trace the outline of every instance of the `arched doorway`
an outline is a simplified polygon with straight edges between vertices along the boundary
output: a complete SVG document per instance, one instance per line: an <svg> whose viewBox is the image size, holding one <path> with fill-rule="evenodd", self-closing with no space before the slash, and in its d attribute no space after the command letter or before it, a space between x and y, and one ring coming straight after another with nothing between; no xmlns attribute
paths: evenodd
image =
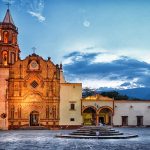
<svg viewBox="0 0 150 150"><path fill-rule="evenodd" d="M39 112L35 111L32 111L30 114L30 126L39 126Z"/></svg>
<svg viewBox="0 0 150 150"><path fill-rule="evenodd" d="M107 108L103 107L105 108L101 108L99 112L99 123L101 123L107 125L112 125L112 113L113 115L112 109L105 107Z"/></svg>
<svg viewBox="0 0 150 150"><path fill-rule="evenodd" d="M96 110L92 107L86 107L88 108L84 109L83 114L83 124L86 125L95 125L96 124L95 120L96 122Z"/></svg>

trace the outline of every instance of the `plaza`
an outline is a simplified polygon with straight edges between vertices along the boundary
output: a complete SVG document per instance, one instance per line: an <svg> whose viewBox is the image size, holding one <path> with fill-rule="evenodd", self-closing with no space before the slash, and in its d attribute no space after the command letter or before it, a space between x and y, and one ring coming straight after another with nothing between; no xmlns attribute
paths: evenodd
<svg viewBox="0 0 150 150"><path fill-rule="evenodd" d="M150 140L150 129L148 128L115 128L115 129L125 133L130 133L137 134L140 136L139 137L131 139L112 139L108 140L108 139L104 140L80 139L67 139L55 138L55 135L61 134L68 133L72 132L72 130L55 130L57 131L51 130L22 130L1 131L0 132L0 149L3 150L32 150L45 150L43 149L50 150L85 150L83 149L90 150L99 150L97 149L106 150L149 150Z"/></svg>

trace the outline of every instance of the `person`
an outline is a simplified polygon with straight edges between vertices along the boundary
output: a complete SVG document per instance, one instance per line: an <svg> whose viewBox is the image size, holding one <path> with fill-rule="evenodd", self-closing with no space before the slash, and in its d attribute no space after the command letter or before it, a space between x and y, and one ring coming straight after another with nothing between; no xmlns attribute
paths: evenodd
<svg viewBox="0 0 150 150"><path fill-rule="evenodd" d="M103 126L104 125L100 122L99 121L99 126Z"/></svg>
<svg viewBox="0 0 150 150"><path fill-rule="evenodd" d="M102 123L100 119L99 126L105 126L105 123Z"/></svg>

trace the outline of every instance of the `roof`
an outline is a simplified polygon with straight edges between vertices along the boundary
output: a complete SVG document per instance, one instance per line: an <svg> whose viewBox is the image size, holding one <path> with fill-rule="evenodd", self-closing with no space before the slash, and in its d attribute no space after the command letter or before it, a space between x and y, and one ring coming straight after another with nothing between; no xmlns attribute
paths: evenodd
<svg viewBox="0 0 150 150"><path fill-rule="evenodd" d="M15 25L11 15L10 12L10 10L8 8L7 11L3 21L3 23L9 23Z"/></svg>
<svg viewBox="0 0 150 150"><path fill-rule="evenodd" d="M101 100L104 101L102 100L107 101L105 100L113 101L113 99L105 96L99 95L101 94L96 94L96 95L85 97L87 98L82 98L82 100L92 100L93 101L97 100Z"/></svg>

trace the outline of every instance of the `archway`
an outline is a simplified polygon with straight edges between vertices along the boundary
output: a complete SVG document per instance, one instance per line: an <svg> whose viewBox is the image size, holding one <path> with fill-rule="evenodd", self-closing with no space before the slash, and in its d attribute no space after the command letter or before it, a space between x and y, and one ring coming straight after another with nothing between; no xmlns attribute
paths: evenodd
<svg viewBox="0 0 150 150"><path fill-rule="evenodd" d="M96 122L96 110L92 107L88 107L84 109L83 114L83 124L86 125L95 125L96 124L95 120Z"/></svg>
<svg viewBox="0 0 150 150"><path fill-rule="evenodd" d="M35 111L32 111L30 114L30 126L39 126L39 112Z"/></svg>
<svg viewBox="0 0 150 150"><path fill-rule="evenodd" d="M101 108L99 112L99 123L101 123L107 125L112 125L112 115L113 113L111 108L105 107L103 108Z"/></svg>

